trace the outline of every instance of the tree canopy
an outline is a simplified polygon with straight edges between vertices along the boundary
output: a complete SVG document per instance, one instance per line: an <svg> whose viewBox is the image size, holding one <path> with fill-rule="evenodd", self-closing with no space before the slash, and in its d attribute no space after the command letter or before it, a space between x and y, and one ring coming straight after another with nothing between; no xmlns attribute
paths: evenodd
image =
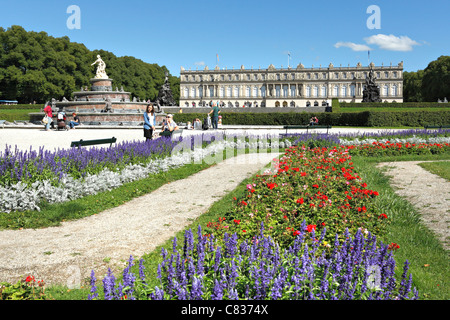
<svg viewBox="0 0 450 320"><path fill-rule="evenodd" d="M446 97L448 101L450 98L450 56L442 56L435 60L429 63L425 70L419 70L416 72L403 72L404 86L403 94L405 102L435 102L439 99L443 100Z"/></svg>
<svg viewBox="0 0 450 320"><path fill-rule="evenodd" d="M113 87L122 87L134 96L143 99L155 100L164 82L166 70L169 74L169 79L175 100L179 102L179 77L171 76L167 67L148 63L130 56L116 57L113 53L102 50L88 50L85 45L73 42L67 37L55 38L44 32L27 31L20 26L12 26L6 30L0 27L0 99L10 99L17 100L21 103L42 103L53 98L60 100L64 97L71 98L74 91L79 91L81 87L90 86L90 79L94 77L96 70L96 66L91 66L99 53L106 64L108 76L113 80Z"/></svg>

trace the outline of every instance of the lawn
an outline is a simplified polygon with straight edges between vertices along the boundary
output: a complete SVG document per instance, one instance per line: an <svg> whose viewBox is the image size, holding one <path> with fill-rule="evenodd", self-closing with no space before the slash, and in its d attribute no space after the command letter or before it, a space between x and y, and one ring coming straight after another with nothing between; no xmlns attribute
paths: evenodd
<svg viewBox="0 0 450 320"><path fill-rule="evenodd" d="M443 161L439 162L428 162L420 163L419 166L420 166L426 170L443 178L447 180L448 181L450 181L450 162L448 161Z"/></svg>
<svg viewBox="0 0 450 320"><path fill-rule="evenodd" d="M29 113L36 113L40 112L41 109L0 109L0 120L6 120L10 122L17 121L28 121L30 120Z"/></svg>

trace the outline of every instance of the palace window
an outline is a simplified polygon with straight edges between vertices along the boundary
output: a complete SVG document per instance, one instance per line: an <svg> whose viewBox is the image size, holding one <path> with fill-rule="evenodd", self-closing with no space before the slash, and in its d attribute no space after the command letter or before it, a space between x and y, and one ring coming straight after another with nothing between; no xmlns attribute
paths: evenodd
<svg viewBox="0 0 450 320"><path fill-rule="evenodd" d="M388 96L388 86L386 85L384 85L382 89L382 95L384 96Z"/></svg>
<svg viewBox="0 0 450 320"><path fill-rule="evenodd" d="M342 86L341 90L343 98L344 97L348 96L347 95L347 87L345 84L344 86Z"/></svg>
<svg viewBox="0 0 450 320"><path fill-rule="evenodd" d="M234 97L238 98L239 96L239 86L235 86L234 91Z"/></svg>
<svg viewBox="0 0 450 320"><path fill-rule="evenodd" d="M334 97L338 97L339 96L339 92L338 87L336 84L333 88L333 95Z"/></svg>
<svg viewBox="0 0 450 320"><path fill-rule="evenodd" d="M317 86L314 86L313 91L313 95L314 97L318 97L318 91L319 91Z"/></svg>
<svg viewBox="0 0 450 320"><path fill-rule="evenodd" d="M284 85L283 88L283 97L288 97L288 85Z"/></svg>
<svg viewBox="0 0 450 320"><path fill-rule="evenodd" d="M295 92L296 90L295 85L292 85L290 89L291 91L291 95L292 97L296 96Z"/></svg>
<svg viewBox="0 0 450 320"><path fill-rule="evenodd" d="M227 87L227 97L232 97L232 88L231 87Z"/></svg>
<svg viewBox="0 0 450 320"><path fill-rule="evenodd" d="M398 90L397 85L393 85L391 90L392 96L396 97L398 94Z"/></svg>
<svg viewBox="0 0 450 320"><path fill-rule="evenodd" d="M266 88L267 87L263 86L261 88L261 95L264 99L266 96Z"/></svg>
<svg viewBox="0 0 450 320"><path fill-rule="evenodd" d="M350 94L353 98L356 94L354 93L356 92L355 89L355 85L351 85L350 88Z"/></svg>
<svg viewBox="0 0 450 320"><path fill-rule="evenodd" d="M249 97L250 97L250 88L248 85L246 88L246 95L244 96Z"/></svg>
<svg viewBox="0 0 450 320"><path fill-rule="evenodd" d="M220 97L224 97L225 92L225 88L224 87L220 87L219 94Z"/></svg>
<svg viewBox="0 0 450 320"><path fill-rule="evenodd" d="M256 86L254 87L253 88L253 97L257 97L258 95L258 90Z"/></svg>
<svg viewBox="0 0 450 320"><path fill-rule="evenodd" d="M321 95L322 97L326 97L327 95L327 90L326 86L322 86L321 89Z"/></svg>
<svg viewBox="0 0 450 320"><path fill-rule="evenodd" d="M192 98L196 98L196 92L195 88L191 88L191 94Z"/></svg>
<svg viewBox="0 0 450 320"><path fill-rule="evenodd" d="M305 91L306 97L310 97L311 95L311 87L309 86L306 87L306 93Z"/></svg>
<svg viewBox="0 0 450 320"><path fill-rule="evenodd" d="M185 98L189 98L189 89L188 88L184 88L184 96Z"/></svg>
<svg viewBox="0 0 450 320"><path fill-rule="evenodd" d="M281 89L280 85L276 85L275 89L276 87L276 96L277 98L280 97L281 91L280 93Z"/></svg>

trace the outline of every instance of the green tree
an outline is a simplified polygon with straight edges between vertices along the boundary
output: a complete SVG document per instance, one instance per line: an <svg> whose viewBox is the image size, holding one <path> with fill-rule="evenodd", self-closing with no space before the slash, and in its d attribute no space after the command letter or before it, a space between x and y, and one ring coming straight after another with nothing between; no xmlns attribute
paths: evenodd
<svg viewBox="0 0 450 320"><path fill-rule="evenodd" d="M107 72L109 77L114 80L113 85L117 87L123 86L125 90L130 92L132 96L152 101L156 98L165 78L166 67L148 63L133 57L116 57L113 53L102 50L89 51L83 44L71 42L68 37L54 38L43 32L28 32L19 26L12 26L6 30L0 27L0 99L15 99L22 103L30 103L34 101L42 103L53 98L60 100L64 97L71 98L74 91L78 91L81 87L90 86L90 79L94 77L97 68L91 65L96 59L97 54L101 55L107 66ZM170 76L174 97L179 100L179 81L177 77Z"/></svg>
<svg viewBox="0 0 450 320"><path fill-rule="evenodd" d="M425 101L431 102L435 102L439 99L446 97L450 100L450 56L440 56L437 60L430 62L427 67L424 71L422 83L422 95Z"/></svg>
<svg viewBox="0 0 450 320"><path fill-rule="evenodd" d="M419 69L417 72L403 72L403 96L405 102L423 102L422 91L422 82L424 71Z"/></svg>

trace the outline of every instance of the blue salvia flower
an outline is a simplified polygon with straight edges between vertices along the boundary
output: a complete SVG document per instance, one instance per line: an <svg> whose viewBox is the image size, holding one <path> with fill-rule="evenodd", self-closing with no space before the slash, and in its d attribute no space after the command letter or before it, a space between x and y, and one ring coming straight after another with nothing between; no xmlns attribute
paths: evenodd
<svg viewBox="0 0 450 320"><path fill-rule="evenodd" d="M115 285L115 278L110 268L108 268L108 271L107 276L105 276L103 280L103 284L105 300L113 300L115 295L114 291Z"/></svg>
<svg viewBox="0 0 450 320"><path fill-rule="evenodd" d="M211 296L211 300L222 300L223 298L223 289L221 284L220 284L219 280L215 279L214 281L214 285L213 290Z"/></svg>
<svg viewBox="0 0 450 320"><path fill-rule="evenodd" d="M88 300L92 300L98 297L97 289L96 284L96 280L94 270L92 270L91 273L91 279L90 283L91 287L90 293L92 293L88 295Z"/></svg>
<svg viewBox="0 0 450 320"><path fill-rule="evenodd" d="M139 276L141 281L145 284L145 272L144 274L145 267L143 263L144 263L144 259L140 259L139 264Z"/></svg>

